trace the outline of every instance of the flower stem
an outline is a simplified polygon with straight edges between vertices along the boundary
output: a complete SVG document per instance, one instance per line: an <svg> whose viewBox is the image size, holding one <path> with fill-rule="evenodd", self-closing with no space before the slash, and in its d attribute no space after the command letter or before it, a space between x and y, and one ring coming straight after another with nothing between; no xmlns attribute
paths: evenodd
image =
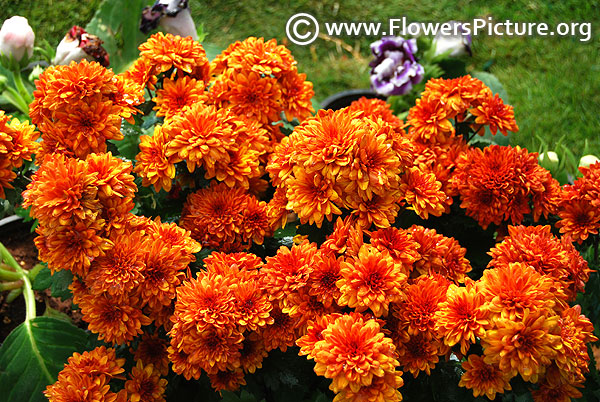
<svg viewBox="0 0 600 402"><path fill-rule="evenodd" d="M13 290L9 292L9 293L6 297L5 302L8 304L12 303L17 297L21 295L23 291L22 287L19 288Z"/></svg>
<svg viewBox="0 0 600 402"><path fill-rule="evenodd" d="M33 101L32 96L25 86L20 71L14 71L12 72L14 80L14 81L18 91L22 98L25 102L28 108L29 104Z"/></svg>
<svg viewBox="0 0 600 402"><path fill-rule="evenodd" d="M35 298L29 277L26 271L24 271L14 258L1 242L0 245L0 255L4 263L14 269L16 273L20 275L19 279L23 281L22 288L26 306L26 316L25 321L33 320L36 316L36 305Z"/></svg>
<svg viewBox="0 0 600 402"><path fill-rule="evenodd" d="M6 282L1 282L0 285L0 292L10 290L12 291L23 287L23 280L16 280L18 281Z"/></svg>
<svg viewBox="0 0 600 402"><path fill-rule="evenodd" d="M4 269L4 268L0 266L0 281L16 281L21 279L21 275L18 273L11 270Z"/></svg>

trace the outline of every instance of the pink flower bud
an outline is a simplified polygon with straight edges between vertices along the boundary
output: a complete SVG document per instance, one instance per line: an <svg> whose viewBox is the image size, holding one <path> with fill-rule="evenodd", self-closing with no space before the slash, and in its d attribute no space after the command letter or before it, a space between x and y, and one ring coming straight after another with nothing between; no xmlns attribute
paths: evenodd
<svg viewBox="0 0 600 402"><path fill-rule="evenodd" d="M19 16L14 16L4 21L0 30L0 53L8 57L12 56L16 61L20 61L27 52L28 57L32 57L35 37L34 33L26 18Z"/></svg>

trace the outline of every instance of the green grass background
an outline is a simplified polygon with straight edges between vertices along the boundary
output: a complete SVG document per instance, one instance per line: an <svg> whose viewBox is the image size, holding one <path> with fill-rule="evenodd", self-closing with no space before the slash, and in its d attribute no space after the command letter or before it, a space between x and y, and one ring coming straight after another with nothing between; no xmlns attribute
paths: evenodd
<svg viewBox="0 0 600 402"><path fill-rule="evenodd" d="M411 21L424 21L470 20L476 17L493 17L497 22L509 19L513 21L544 22L554 26L560 22L580 21L592 23L592 40L585 42L573 37L474 37L473 54L467 68L477 70L488 64L504 85L514 108L520 131L510 141L537 152L539 145L536 135L553 145L563 135L574 154L581 155L586 139L592 152L600 155L600 1L562 0L477 1L473 0L371 1L272 1L190 0L193 16L207 34L206 40L224 48L231 42L253 35L276 39L287 44L298 61L300 71L305 72L314 84L318 101L344 89L368 87L369 43L377 38L357 38L343 37L337 42L319 39L310 46L297 46L285 40L285 25L288 18L298 12L309 12L320 21L365 21L384 22L389 18L407 17ZM86 25L101 0L80 1L68 0L0 0L0 19L14 15L22 15L28 18L37 35L57 44L72 24Z"/></svg>

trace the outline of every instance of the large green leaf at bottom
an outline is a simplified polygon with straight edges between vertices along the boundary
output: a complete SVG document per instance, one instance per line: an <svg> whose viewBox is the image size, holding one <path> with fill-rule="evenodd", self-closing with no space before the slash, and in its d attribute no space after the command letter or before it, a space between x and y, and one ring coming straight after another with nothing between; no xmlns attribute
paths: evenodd
<svg viewBox="0 0 600 402"><path fill-rule="evenodd" d="M28 402L47 401L42 392L49 384L54 383L67 360L73 353L82 351L87 337L85 332L68 322L54 318L46 317L37 317L23 323L10 333L0 348L0 399L9 402Z"/></svg>

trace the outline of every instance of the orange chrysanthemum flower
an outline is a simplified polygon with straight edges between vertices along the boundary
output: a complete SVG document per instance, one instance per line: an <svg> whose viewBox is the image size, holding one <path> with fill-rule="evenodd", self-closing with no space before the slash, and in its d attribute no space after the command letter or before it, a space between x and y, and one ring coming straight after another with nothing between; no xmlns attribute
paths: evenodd
<svg viewBox="0 0 600 402"><path fill-rule="evenodd" d="M493 267L505 266L513 262L522 262L535 268L537 272L549 276L558 281L567 294L569 300L574 300L578 291L582 292L589 277L590 270L587 263L574 247L568 236L558 239L551 232L550 226L508 226L509 235L488 252L493 257L488 266Z"/></svg>
<svg viewBox="0 0 600 402"><path fill-rule="evenodd" d="M215 391L219 392L224 390L232 392L238 390L242 386L247 384L244 377L244 371L240 368L233 368L229 370L221 370L214 373L209 373L208 376L212 387Z"/></svg>
<svg viewBox="0 0 600 402"><path fill-rule="evenodd" d="M48 386L43 394L48 398L49 402L69 402L73 401L94 402L126 402L126 395L121 395L125 397L118 398L118 395L110 391L110 385L107 384L107 379L102 377L98 378L75 373L67 378L60 379L55 383Z"/></svg>
<svg viewBox="0 0 600 402"><path fill-rule="evenodd" d="M115 349L109 348L108 349L104 346L100 346L90 351L85 351L82 353L74 353L68 360L64 368L59 374L59 380L66 379L75 375L81 375L88 376L92 378L106 377L107 380L118 376L125 370L121 367L125 364L125 359L116 357Z"/></svg>
<svg viewBox="0 0 600 402"><path fill-rule="evenodd" d="M228 75L221 78L210 90L211 100L213 100L218 107L230 109L236 115L265 124L276 121L283 110L283 106L281 103L281 90L276 79L269 76L263 76L255 72L254 71L233 71Z"/></svg>
<svg viewBox="0 0 600 402"><path fill-rule="evenodd" d="M284 111L288 120L291 121L295 118L301 122L305 119L309 117L315 112L311 101L314 95L313 85L312 82L306 80L306 74L299 74L297 71L293 70L282 74L279 80L281 87L281 99Z"/></svg>
<svg viewBox="0 0 600 402"><path fill-rule="evenodd" d="M510 320L519 320L529 311L541 311L552 308L566 298L562 289L558 288L550 277L540 274L532 267L523 263L518 262L492 269L485 270L477 288L486 300L486 309L493 318L502 318Z"/></svg>
<svg viewBox="0 0 600 402"><path fill-rule="evenodd" d="M577 399L583 396L581 392L576 387L580 387L584 384L578 383L571 383L565 380L555 365L551 365L548 369L544 378L544 379L539 382L539 388L531 391L534 402L571 402L572 398Z"/></svg>
<svg viewBox="0 0 600 402"><path fill-rule="evenodd" d="M131 81L142 88L148 87L151 90L155 90L155 85L157 82L157 76L159 73L157 66L149 59L145 58L138 58L123 74L124 78Z"/></svg>
<svg viewBox="0 0 600 402"><path fill-rule="evenodd" d="M144 333L141 337L141 339L136 349L132 352L136 361L141 361L146 366L152 364L156 371L157 371L163 376L167 376L169 369L169 362L167 349L169 344L167 341L161 338L157 334L149 335L148 333Z"/></svg>
<svg viewBox="0 0 600 402"><path fill-rule="evenodd" d="M407 326L407 330L410 335L415 335L420 334L431 335L435 334L435 315L447 297L447 289L450 283L443 277L438 275L434 276L421 276L415 282L404 289L405 294L402 301L397 304L397 308L395 314L402 324Z"/></svg>
<svg viewBox="0 0 600 402"><path fill-rule="evenodd" d="M581 308L578 304L574 306L563 310L559 319L560 333L562 345L562 349L558 352L555 362L557 367L560 371L560 376L572 384L585 382L585 374L589 372L589 358L587 344L591 342L597 342L598 338L593 333L594 329L592 324L588 318L581 314Z"/></svg>
<svg viewBox="0 0 600 402"><path fill-rule="evenodd" d="M433 338L424 333L419 333L414 335L410 335L407 340L397 344L398 359L401 363L403 370L410 372L416 379L420 372L424 372L429 376L431 371L439 361L440 343L437 339Z"/></svg>
<svg viewBox="0 0 600 402"><path fill-rule="evenodd" d="M336 283L342 278L341 269L341 263L344 257L339 257L320 251L315 256L314 262L309 277L308 283L309 288L308 291L309 295L313 296L327 308L335 304L337 300L341 297L341 292Z"/></svg>
<svg viewBox="0 0 600 402"><path fill-rule="evenodd" d="M281 310L278 305L274 305L271 311L271 316L273 319L273 324L260 328L257 332L263 340L266 352L276 349L280 349L283 353L290 347L294 345L299 336L299 327L301 323L300 317L292 317Z"/></svg>
<svg viewBox="0 0 600 402"><path fill-rule="evenodd" d="M501 371L508 374L512 377L518 374L526 381L536 383L545 369L556 356L561 347L560 328L558 324L559 317L555 315L548 315L541 311L537 313L526 309L519 320L499 319L495 321L496 329L487 331L481 339L481 344L485 353L484 361L488 364L497 364Z"/></svg>
<svg viewBox="0 0 600 402"><path fill-rule="evenodd" d="M118 299L129 297L133 290L137 290L144 279L142 272L145 268L144 259L146 251L146 246L140 232L135 232L131 235L118 236L114 240L114 246L101 257L95 260L85 281L92 292L99 295L105 293Z"/></svg>
<svg viewBox="0 0 600 402"><path fill-rule="evenodd" d="M263 339L255 332L246 332L244 338L240 352L240 366L245 373L253 373L258 369L262 368L262 361L268 354L265 348Z"/></svg>
<svg viewBox="0 0 600 402"><path fill-rule="evenodd" d="M249 70L262 75L273 75L278 78L283 72L291 71L295 67L296 62L288 49L282 45L277 45L277 41L273 39L266 41L262 38L249 37L243 41L238 41L232 44L212 62L212 72L217 75L222 74L224 70L229 68L237 70Z"/></svg>
<svg viewBox="0 0 600 402"><path fill-rule="evenodd" d="M499 369L497 365L489 364L485 363L484 358L478 355L468 355L468 359L461 364L465 371L460 380L459 386L472 390L474 397L486 395L491 400L495 399L497 393L504 393L505 390L512 390L510 383L510 374Z"/></svg>
<svg viewBox="0 0 600 402"><path fill-rule="evenodd" d="M340 263L340 273L342 277L336 284L340 288L341 296L337 301L340 306L347 305L359 312L370 309L376 317L387 316L389 304L401 299L403 286L406 281L407 277L403 272L402 265L394 261L388 253L379 251L374 247L367 244L361 247L357 257L353 259L348 259Z"/></svg>
<svg viewBox="0 0 600 402"><path fill-rule="evenodd" d="M383 377L386 373L395 372L398 362L395 357L395 348L391 340L382 333L379 323L372 319L364 319L360 314L342 315L336 319L323 330L321 334L323 339L315 344L315 349L313 353L315 361L314 371L319 375L332 379L331 389L337 393L348 388L355 393L362 387L371 385L375 377Z"/></svg>
<svg viewBox="0 0 600 402"><path fill-rule="evenodd" d="M416 105L412 107L409 111L406 122L410 127L408 132L411 137L425 143L430 142L444 142L446 138L454 134L455 129L450 120L457 114L449 106L433 96L424 96L416 100Z"/></svg>
<svg viewBox="0 0 600 402"><path fill-rule="evenodd" d="M38 226L35 231L39 236L34 239L39 255L40 260L46 262L51 271L55 272L62 269L66 269L77 275L84 277L88 274L92 262L97 258L104 255L112 246L113 242L103 237L104 221L88 219L83 221L76 219L70 225L57 227L51 229L44 226Z"/></svg>
<svg viewBox="0 0 600 402"><path fill-rule="evenodd" d="M401 263L403 268L403 274L409 275L413 265L421 256L418 251L420 245L415 241L407 230L391 227L376 230L370 234L370 244L378 249L382 251L386 250L394 260Z"/></svg>
<svg viewBox="0 0 600 402"><path fill-rule="evenodd" d="M47 158L43 166L33 175L32 180L23 194L24 202L24 207L31 206L31 215L36 217L42 225L53 228L59 225L69 225L75 217L81 220L94 219L97 215L101 207L97 197L97 173L89 173L86 162L59 156Z"/></svg>
<svg viewBox="0 0 600 402"><path fill-rule="evenodd" d="M36 141L40 133L35 132L35 127L25 122L22 123L17 119L9 115L5 115L5 112L0 110L0 198L5 198L4 188L12 188L9 182L17 176L11 169L21 167L24 160L32 161L32 154L38 150L39 145Z"/></svg>
<svg viewBox="0 0 600 402"><path fill-rule="evenodd" d="M468 283L466 287L461 287L451 284L446 293L446 300L439 305L434 317L436 331L442 337L445 344L449 346L460 344L460 350L462 355L466 355L470 345L476 343L476 338L482 337L486 329L489 325L486 312L483 308L484 299L473 284Z"/></svg>
<svg viewBox="0 0 600 402"><path fill-rule="evenodd" d="M176 170L173 159L166 156L168 140L162 126L155 126L154 133L152 137L144 135L140 136L140 143L139 145L140 151L136 156L136 166L134 170L138 175L142 177L142 185L146 187L153 185L157 192L161 190L170 191L172 184L172 180L175 176Z"/></svg>
<svg viewBox="0 0 600 402"><path fill-rule="evenodd" d="M504 135L506 136L508 131L517 132L518 128L514 116L513 106L505 105L497 93L494 97L490 95L487 99L483 99L479 105L470 111L475 117L475 124L484 125L488 125L492 134L496 134L498 130Z"/></svg>
<svg viewBox="0 0 600 402"><path fill-rule="evenodd" d="M209 188L203 189L189 195L183 208L180 224L183 228L190 231L193 238L201 243L204 247L216 248L226 251L234 252L249 248L253 241L262 243L264 236L271 232L268 222L266 207L266 203L256 201L254 197L239 188L230 188L224 183L217 184L213 182Z"/></svg>
<svg viewBox="0 0 600 402"><path fill-rule="evenodd" d="M298 291L306 286L309 280L310 274L314 261L314 257L317 249L316 244L306 241L299 245L296 245L289 249L285 246L280 247L275 256L266 258L266 263L261 269L261 278L264 287L269 294L271 300L281 300L284 304L286 298L290 293Z"/></svg>
<svg viewBox="0 0 600 402"><path fill-rule="evenodd" d="M434 98L439 99L444 105L448 105L449 108L459 115L463 113L470 107L479 105L483 100L492 96L491 90L481 81L468 75L452 79L432 78L426 83L425 92Z"/></svg>
<svg viewBox="0 0 600 402"><path fill-rule="evenodd" d="M404 384L401 371L395 372L387 372L381 377L374 377L371 385L362 387L356 391L348 388L344 389L334 397L333 402L373 401L397 402L402 401L402 396L398 388L402 387Z"/></svg>
<svg viewBox="0 0 600 402"><path fill-rule="evenodd" d="M403 178L403 182L399 189L403 194L404 198L410 206L408 209L414 210L422 219L428 219L429 215L438 216L447 211L449 206L447 203L447 196L442 190L442 183L438 181L434 173L425 170L418 167L414 167L409 170Z"/></svg>
<svg viewBox="0 0 600 402"><path fill-rule="evenodd" d="M116 300L105 295L90 295L82 296L79 306L83 315L83 320L88 323L88 328L91 332L99 334L99 339L110 343L119 344L128 344L139 334L143 333L141 327L150 324L151 320L137 307L139 302L136 298L132 297L122 300Z"/></svg>
<svg viewBox="0 0 600 402"><path fill-rule="evenodd" d="M463 282L466 273L472 270L469 260L465 258L466 250L453 238L449 238L437 233L434 229L429 229L418 225L414 225L407 230L411 235L413 240L419 244L417 251L421 256L414 264L413 276L432 274L439 274L456 283Z"/></svg>
<svg viewBox="0 0 600 402"><path fill-rule="evenodd" d="M129 380L125 382L125 388L129 395L129 401L134 402L165 402L164 394L166 389L167 381L168 380L160 378L160 372L154 368L153 364L145 364L140 360L138 360L136 366L132 368Z"/></svg>
<svg viewBox="0 0 600 402"><path fill-rule="evenodd" d="M162 84L162 88L156 91L156 97L152 99L156 104L153 109L157 111L156 116L165 116L165 120L167 120L183 111L185 108L197 103L206 103L209 97L205 92L205 82L196 80L187 76L184 76L174 80L165 77Z"/></svg>
<svg viewBox="0 0 600 402"><path fill-rule="evenodd" d="M272 305L269 301L269 295L261 286L257 281L240 281L232 286L231 292L233 293L236 309L237 323L240 329L246 329L252 331L256 331L259 327L263 327L267 325L273 324L274 320L269 314L272 309Z"/></svg>
<svg viewBox="0 0 600 402"><path fill-rule="evenodd" d="M474 147L459 157L454 175L451 180L461 197L461 207L466 209L466 214L475 218L484 229L491 223L498 225L505 221L510 221L514 224L520 223L526 214L533 213L534 220L553 212L559 199L560 186L547 170L539 166L537 162L537 154L530 154L524 149L493 145L482 150ZM530 203L534 204L532 209Z"/></svg>
<svg viewBox="0 0 600 402"><path fill-rule="evenodd" d="M290 179L286 191L286 197L288 201L286 208L296 211L302 223L316 224L320 228L325 218L331 221L334 215L341 215L341 211L336 204L340 199L339 195L334 186L334 182L325 178L318 174L308 174L302 169L299 168L294 170L295 177Z"/></svg>
<svg viewBox="0 0 600 402"><path fill-rule="evenodd" d="M600 227L600 213L597 207L592 205L586 199L574 199L567 202L562 202L558 214L561 219L557 224L561 232L570 235L575 240L580 243L587 239L590 235L597 235Z"/></svg>
<svg viewBox="0 0 600 402"><path fill-rule="evenodd" d="M394 115L390 105L384 100L376 98L367 98L363 96L357 100L352 102L348 108L349 111L362 111L364 115L373 119L381 118L385 122L396 128L400 128L403 124L401 119Z"/></svg>
<svg viewBox="0 0 600 402"><path fill-rule="evenodd" d="M208 82L208 76L209 63L204 50L201 44L195 41L190 37L183 38L177 35L165 34L159 32L154 34L144 43L139 46L140 53L140 57L149 61L151 65L155 66L157 73L166 72L172 68L177 69L179 77L185 73L192 74L199 71L199 76L194 77Z"/></svg>

